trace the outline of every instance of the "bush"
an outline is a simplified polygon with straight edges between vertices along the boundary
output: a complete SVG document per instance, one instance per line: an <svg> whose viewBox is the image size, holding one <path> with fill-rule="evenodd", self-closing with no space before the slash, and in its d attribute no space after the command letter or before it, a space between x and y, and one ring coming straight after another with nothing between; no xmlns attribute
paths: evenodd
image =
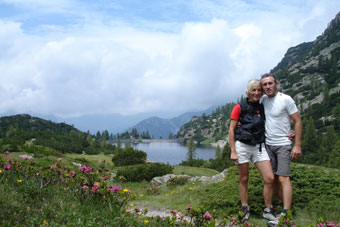
<svg viewBox="0 0 340 227"><path fill-rule="evenodd" d="M124 148L126 149L119 148L115 155L113 156L112 161L116 166L132 165L139 164L144 164L146 161L147 154L143 151L135 149L131 147Z"/></svg>
<svg viewBox="0 0 340 227"><path fill-rule="evenodd" d="M184 166L199 167L203 166L207 161L206 161L202 159L191 159L189 160L184 160L178 165Z"/></svg>
<svg viewBox="0 0 340 227"><path fill-rule="evenodd" d="M291 178L293 190L293 202L292 206L294 210L306 208L311 217L317 218L321 216L326 218L336 220L340 211L340 179L336 170L326 169L318 167L310 167L299 165L292 163L291 165L292 171ZM224 181L214 184L209 185L200 191L202 195L202 199L201 203L210 210L217 209L229 215L238 213L241 205L238 192L238 171L236 166L228 168L228 174ZM258 171L254 165L249 165L249 181L248 185L249 193L249 204L255 216L256 215L262 215L264 203L262 194L263 188L263 181ZM273 205L275 203L276 199L274 195Z"/></svg>
<svg viewBox="0 0 340 227"><path fill-rule="evenodd" d="M147 181L151 181L154 177L161 176L168 174L171 174L173 171L173 167L167 164L155 163L149 163L145 164L141 164L130 166L125 166L118 169L117 174L118 177L123 176L126 180L131 181L141 181L145 180Z"/></svg>

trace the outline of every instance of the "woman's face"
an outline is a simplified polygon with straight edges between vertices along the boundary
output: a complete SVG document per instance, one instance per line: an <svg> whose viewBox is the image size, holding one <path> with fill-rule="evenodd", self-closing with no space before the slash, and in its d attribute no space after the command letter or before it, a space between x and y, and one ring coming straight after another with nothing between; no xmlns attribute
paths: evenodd
<svg viewBox="0 0 340 227"><path fill-rule="evenodd" d="M248 99L248 101L252 102L256 102L259 101L262 96L263 93L261 85L260 84L258 85L253 87L250 92Z"/></svg>

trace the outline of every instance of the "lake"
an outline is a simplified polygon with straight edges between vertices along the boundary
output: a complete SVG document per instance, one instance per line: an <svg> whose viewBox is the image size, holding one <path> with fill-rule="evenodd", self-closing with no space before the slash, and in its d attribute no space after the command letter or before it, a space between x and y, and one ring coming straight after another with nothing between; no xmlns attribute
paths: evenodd
<svg viewBox="0 0 340 227"><path fill-rule="evenodd" d="M176 165L180 163L184 160L186 160L186 156L188 149L187 147L177 142L168 141L160 141L144 142L135 144L131 144L131 146L139 150L141 150L147 153L147 159L152 161L159 162L168 163L172 165ZM197 153L196 159L208 160L215 157L215 149L208 147L196 147L196 155Z"/></svg>

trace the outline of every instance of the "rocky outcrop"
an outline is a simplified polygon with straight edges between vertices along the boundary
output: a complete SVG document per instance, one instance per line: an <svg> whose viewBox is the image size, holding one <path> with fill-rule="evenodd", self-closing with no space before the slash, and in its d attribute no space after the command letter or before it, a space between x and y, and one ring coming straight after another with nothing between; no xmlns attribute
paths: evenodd
<svg viewBox="0 0 340 227"><path fill-rule="evenodd" d="M226 169L220 173L215 175L211 177L203 176L197 176L193 177L186 175L179 175L169 174L162 176L153 178L151 182L152 185L155 186L160 186L164 185L168 182L170 178L179 177L186 177L188 178L188 182L200 182L203 184L207 184L220 182L220 181L224 180L224 179L227 174L227 169Z"/></svg>

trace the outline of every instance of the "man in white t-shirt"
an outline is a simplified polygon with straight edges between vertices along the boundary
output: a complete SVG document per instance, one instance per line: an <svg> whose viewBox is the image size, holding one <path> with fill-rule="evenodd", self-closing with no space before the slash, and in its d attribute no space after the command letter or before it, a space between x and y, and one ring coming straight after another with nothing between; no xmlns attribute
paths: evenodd
<svg viewBox="0 0 340 227"><path fill-rule="evenodd" d="M293 192L290 177L290 160L294 159L301 156L301 147L302 125L298 110L293 99L289 96L282 93L278 92L278 82L273 74L266 74L261 77L262 86L266 95L263 96L261 101L264 106L266 122L265 123L266 148L271 161L272 166L277 185L282 190L277 190L277 195L279 200L283 201L283 209L280 215L286 215L287 210L291 209L292 197ZM295 143L293 149L291 140L288 138L291 130L291 120L293 120L295 128Z"/></svg>

